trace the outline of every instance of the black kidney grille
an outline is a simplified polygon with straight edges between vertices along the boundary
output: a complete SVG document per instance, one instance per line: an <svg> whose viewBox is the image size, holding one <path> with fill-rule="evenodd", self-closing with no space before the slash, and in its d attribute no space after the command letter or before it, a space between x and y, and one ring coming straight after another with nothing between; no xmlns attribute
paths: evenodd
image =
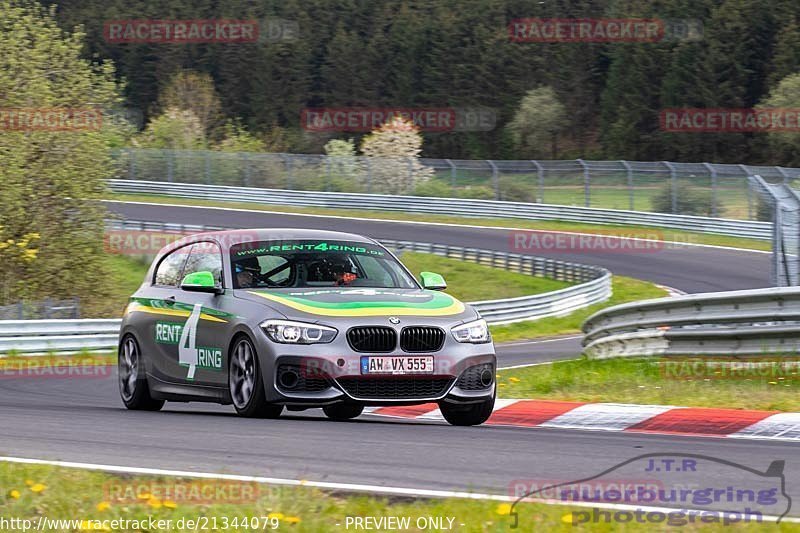
<svg viewBox="0 0 800 533"><path fill-rule="evenodd" d="M403 351L410 352L433 352L441 349L445 339L445 333L441 328L424 326L411 326L403 328L400 337L400 346Z"/></svg>
<svg viewBox="0 0 800 533"><path fill-rule="evenodd" d="M344 377L337 380L340 385L347 393L356 398L373 399L410 399L435 398L444 394L449 389L455 378L447 377L383 377L379 378L371 377Z"/></svg>
<svg viewBox="0 0 800 533"><path fill-rule="evenodd" d="M481 382L480 377L484 370L489 370L494 376L494 366L490 362L469 367L462 373L457 382L456 386L461 389L467 391L487 390L492 385L484 386Z"/></svg>
<svg viewBox="0 0 800 533"><path fill-rule="evenodd" d="M361 352L390 352L394 350L397 344L397 333L393 328L377 326L352 327L347 333L347 339L350 346L354 351Z"/></svg>

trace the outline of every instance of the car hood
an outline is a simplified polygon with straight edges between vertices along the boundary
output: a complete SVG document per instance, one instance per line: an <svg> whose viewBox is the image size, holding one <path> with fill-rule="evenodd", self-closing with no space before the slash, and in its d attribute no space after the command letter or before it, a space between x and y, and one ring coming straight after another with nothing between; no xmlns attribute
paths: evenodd
<svg viewBox="0 0 800 533"><path fill-rule="evenodd" d="M288 317L295 317L307 320L319 320L334 317L350 318L359 317L383 317L392 316L439 317L453 322L476 318L477 314L473 309L444 292L416 289L320 288L308 288L304 289L237 289L236 296L255 302L259 302L277 310Z"/></svg>

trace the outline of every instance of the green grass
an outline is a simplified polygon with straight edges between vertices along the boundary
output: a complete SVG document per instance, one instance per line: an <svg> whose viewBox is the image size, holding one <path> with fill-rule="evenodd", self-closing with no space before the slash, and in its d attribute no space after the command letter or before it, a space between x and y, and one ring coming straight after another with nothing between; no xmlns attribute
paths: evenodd
<svg viewBox="0 0 800 533"><path fill-rule="evenodd" d="M104 271L112 280L110 294L93 297L85 297L81 299L81 313L83 317L113 318L121 316L130 296L136 291L143 281L149 265L146 259L124 255L106 254L103 259L104 263Z"/></svg>
<svg viewBox="0 0 800 533"><path fill-rule="evenodd" d="M422 271L432 271L443 275L448 283L447 293L465 302L518 297L557 290L569 287L570 283L522 274L478 264L430 254L406 252L399 258L416 276Z"/></svg>
<svg viewBox="0 0 800 533"><path fill-rule="evenodd" d="M155 494L180 484L201 483L207 487L225 486L229 495L230 482L221 482L147 476L116 475L84 470L35 465L0 463L0 517L37 520L41 517L90 521L119 519L128 520L173 520L169 529L121 528L113 531L194 531L176 527L180 520L207 518L209 526L216 519L219 528L224 519L259 518L259 529L269 531L260 517L277 520L277 531L311 532L354 531L354 526L346 527L348 517L410 517L412 527L403 531L424 531L413 526L419 517L453 517L453 530L469 533L511 531L510 504L479 500L390 498L353 494L333 493L309 487L284 487L236 483L240 493L254 495L239 502L210 501L202 504L158 498ZM574 531L571 510L580 511L587 508L526 503L518 505L520 531ZM651 531L653 527L642 524L601 524L583 526L594 531ZM116 503L108 495L140 491L144 498L128 503ZM723 531L723 526L687 525L688 530ZM770 530L797 531L797 526L784 524L779 528L773 525ZM69 531L92 530L89 521L84 528L47 529L51 531ZM224 531L255 531L251 528L230 527ZM758 530L743 525L736 530ZM153 493L146 499L148 487Z"/></svg>
<svg viewBox="0 0 800 533"><path fill-rule="evenodd" d="M580 333L580 327L584 320L597 311L603 308L628 302L640 300L667 296L667 292L651 283L622 276L612 276L612 297L605 302L579 310L562 317L549 318L536 321L525 321L507 325L495 326L491 328L493 338L496 343L508 342L516 340Z"/></svg>
<svg viewBox="0 0 800 533"><path fill-rule="evenodd" d="M525 220L429 215L384 211L345 209L312 208L264 204L252 202L228 202L147 195L111 194L108 199L114 200L232 208L278 212L378 219L417 221L493 227L510 227L525 229L583 232L618 232L623 236L648 238L682 243L724 246L767 251L772 248L769 241L733 237L642 226L591 224L550 220L544 221L529 221Z"/></svg>
<svg viewBox="0 0 800 533"><path fill-rule="evenodd" d="M708 377L709 373L699 373L694 375L670 373L660 359L626 358L591 360L585 359L574 360L498 372L499 397L508 398L528 398L588 402L609 402L733 408L800 412L800 382L796 376L790 379L781 377L745 379L738 378Z"/></svg>

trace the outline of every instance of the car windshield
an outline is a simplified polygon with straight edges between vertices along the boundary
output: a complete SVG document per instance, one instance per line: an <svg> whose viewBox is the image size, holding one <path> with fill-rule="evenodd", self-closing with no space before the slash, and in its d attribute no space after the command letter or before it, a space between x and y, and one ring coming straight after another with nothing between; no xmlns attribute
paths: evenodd
<svg viewBox="0 0 800 533"><path fill-rule="evenodd" d="M404 288L411 289L419 287L415 281L395 258L380 246L361 242L304 240L300 241L264 241L239 244L231 248L231 260L233 272L234 288L287 288L342 287Z"/></svg>

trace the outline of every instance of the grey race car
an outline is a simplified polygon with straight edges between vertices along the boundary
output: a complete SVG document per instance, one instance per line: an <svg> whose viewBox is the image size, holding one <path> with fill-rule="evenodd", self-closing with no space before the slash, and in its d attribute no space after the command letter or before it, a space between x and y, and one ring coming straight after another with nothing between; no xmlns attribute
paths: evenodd
<svg viewBox="0 0 800 533"><path fill-rule="evenodd" d="M408 405L437 402L446 421L456 425L478 425L488 419L494 406L496 357L488 328L475 310L441 291L447 286L440 274L421 272L421 286L392 253L375 241L358 235L314 230L276 229L227 231L193 235L174 242L158 253L145 279L125 310L119 341L119 381L122 400L128 409L159 410L166 401L202 401L233 405L240 416L275 418L285 409L298 410L321 406L328 417L341 420L357 417L367 405Z"/></svg>

